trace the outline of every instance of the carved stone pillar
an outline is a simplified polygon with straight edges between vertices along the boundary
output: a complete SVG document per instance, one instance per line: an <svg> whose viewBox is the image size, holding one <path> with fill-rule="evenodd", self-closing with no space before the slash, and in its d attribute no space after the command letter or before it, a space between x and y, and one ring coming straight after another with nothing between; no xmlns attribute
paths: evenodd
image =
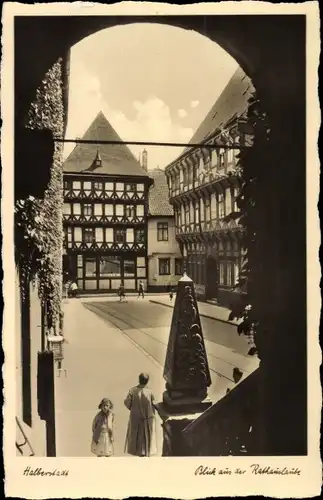
<svg viewBox="0 0 323 500"><path fill-rule="evenodd" d="M183 412L202 411L212 404L207 395L207 389L211 383L207 357L195 294L193 281L185 274L178 282L178 288L171 327L164 370L164 378L166 382L166 390L163 396L164 405L170 410Z"/></svg>
<svg viewBox="0 0 323 500"><path fill-rule="evenodd" d="M212 403L207 393L211 380L207 357L195 294L193 281L184 273L183 277L179 280L166 356L164 371L164 378L166 382L166 390L163 395L163 402L158 405L158 412L163 422L164 437L163 456L183 456L187 455L185 443L182 437L182 432L188 425L205 411Z"/></svg>

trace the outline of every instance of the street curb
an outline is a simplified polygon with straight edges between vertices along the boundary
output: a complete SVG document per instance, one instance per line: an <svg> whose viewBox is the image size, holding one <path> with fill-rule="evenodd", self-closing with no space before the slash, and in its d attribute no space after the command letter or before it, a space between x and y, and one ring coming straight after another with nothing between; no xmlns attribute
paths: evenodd
<svg viewBox="0 0 323 500"><path fill-rule="evenodd" d="M198 313L200 314L200 316L206 317L206 318L221 322L226 324L230 324L237 327L238 325L239 324L228 320L224 320L219 318L202 313ZM173 309L175 308L169 304L168 304L149 299L149 302L172 308Z"/></svg>

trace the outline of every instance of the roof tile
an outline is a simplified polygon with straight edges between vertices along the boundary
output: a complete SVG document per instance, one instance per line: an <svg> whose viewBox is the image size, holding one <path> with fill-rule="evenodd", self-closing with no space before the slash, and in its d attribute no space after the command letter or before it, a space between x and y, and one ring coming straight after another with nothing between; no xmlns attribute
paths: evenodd
<svg viewBox="0 0 323 500"><path fill-rule="evenodd" d="M79 173L87 173L94 172L100 174L105 174L125 176L149 176L143 168L130 150L126 144L110 144L78 143L65 161L63 167L64 173L72 172ZM102 112L100 112L94 120L82 138L83 140L106 141L122 141ZM94 167L94 160L98 154L102 161L100 167Z"/></svg>
<svg viewBox="0 0 323 500"><path fill-rule="evenodd" d="M148 201L149 199L149 215L154 216L173 216L174 214L172 205L170 205L169 200L169 191L165 173L164 171L158 168L153 170L149 171L149 175L154 179L154 185L150 187Z"/></svg>

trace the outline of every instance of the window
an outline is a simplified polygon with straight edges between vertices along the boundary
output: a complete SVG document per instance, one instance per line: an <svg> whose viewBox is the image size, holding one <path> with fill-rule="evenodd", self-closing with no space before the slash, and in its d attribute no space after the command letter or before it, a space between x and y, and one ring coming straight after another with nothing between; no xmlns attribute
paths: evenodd
<svg viewBox="0 0 323 500"><path fill-rule="evenodd" d="M91 216L93 212L93 208L91 204L84 204L83 207L83 215L86 216Z"/></svg>
<svg viewBox="0 0 323 500"><path fill-rule="evenodd" d="M195 202L195 223L199 223L199 216L200 210L200 206L198 202Z"/></svg>
<svg viewBox="0 0 323 500"><path fill-rule="evenodd" d="M205 221L208 222L211 220L211 215L210 210L211 206L210 202L210 198L206 198L205 201L205 206L204 204L205 212Z"/></svg>
<svg viewBox="0 0 323 500"><path fill-rule="evenodd" d="M130 184L125 184L125 189L128 193L129 191L132 192L136 192L136 184L132 183L128 183Z"/></svg>
<svg viewBox="0 0 323 500"><path fill-rule="evenodd" d="M228 215L232 213L232 193L230 188L227 188L225 194L225 211L226 215Z"/></svg>
<svg viewBox="0 0 323 500"><path fill-rule="evenodd" d="M104 241L103 234L103 228L101 227L96 227L95 230L95 241L98 243L102 243Z"/></svg>
<svg viewBox="0 0 323 500"><path fill-rule="evenodd" d="M134 241L134 228L127 228L126 231L126 239L127 243L133 243Z"/></svg>
<svg viewBox="0 0 323 500"><path fill-rule="evenodd" d="M142 204L138 204L136 210L137 217L143 217L144 215L144 205Z"/></svg>
<svg viewBox="0 0 323 500"><path fill-rule="evenodd" d="M196 164L194 164L193 167L193 181L194 183L197 179L198 175L198 168Z"/></svg>
<svg viewBox="0 0 323 500"><path fill-rule="evenodd" d="M114 242L117 243L125 243L126 239L126 233L125 229L115 229L114 232Z"/></svg>
<svg viewBox="0 0 323 500"><path fill-rule="evenodd" d="M101 257L100 260L100 277L109 277L107 276L117 277L121 275L121 261L120 257L116 256L110 256L108 257Z"/></svg>
<svg viewBox="0 0 323 500"><path fill-rule="evenodd" d="M97 216L101 217L103 214L103 205L101 204L95 203L94 206L94 215Z"/></svg>
<svg viewBox="0 0 323 500"><path fill-rule="evenodd" d="M79 181L73 181L72 186L73 184L73 189L77 190L81 189L81 182Z"/></svg>
<svg viewBox="0 0 323 500"><path fill-rule="evenodd" d="M234 286L234 273L233 264L232 262L228 262L227 265L227 285L230 286Z"/></svg>
<svg viewBox="0 0 323 500"><path fill-rule="evenodd" d="M237 199L239 195L239 190L236 188L234 188L234 194L233 192L234 198L234 209L233 207L234 212L238 212L239 211L238 202L237 204Z"/></svg>
<svg viewBox="0 0 323 500"><path fill-rule="evenodd" d="M182 259L178 258L175 258L175 275L182 275Z"/></svg>
<svg viewBox="0 0 323 500"><path fill-rule="evenodd" d="M84 228L84 239L85 243L93 243L94 241L94 233L93 228Z"/></svg>
<svg viewBox="0 0 323 500"><path fill-rule="evenodd" d="M72 204L73 210L73 215L81 215L81 204L79 203L74 203Z"/></svg>
<svg viewBox="0 0 323 500"><path fill-rule="evenodd" d="M74 227L74 241L78 243L81 243L83 241L82 232L82 228L80 227Z"/></svg>
<svg viewBox="0 0 323 500"><path fill-rule="evenodd" d="M99 181L95 181L94 184L94 189L97 190L103 190L103 182Z"/></svg>
<svg viewBox="0 0 323 500"><path fill-rule="evenodd" d="M225 262L221 262L220 260L219 267L219 281L220 285L224 285L225 283Z"/></svg>
<svg viewBox="0 0 323 500"><path fill-rule="evenodd" d="M219 169L223 169L225 165L225 151L222 147L219 151L219 163L218 167Z"/></svg>
<svg viewBox="0 0 323 500"><path fill-rule="evenodd" d="M188 169L188 182L190 185L193 181L193 171L192 167L189 166Z"/></svg>
<svg viewBox="0 0 323 500"><path fill-rule="evenodd" d="M134 218L136 214L136 210L135 206L131 205L125 205L125 210L124 212L126 217L133 218Z"/></svg>
<svg viewBox="0 0 323 500"><path fill-rule="evenodd" d="M168 258L162 258L160 259L159 260L159 275L169 275L170 273L170 259Z"/></svg>
<svg viewBox="0 0 323 500"><path fill-rule="evenodd" d="M204 168L204 169L206 172L209 171L210 167L210 156L208 152L207 155L205 159Z"/></svg>
<svg viewBox="0 0 323 500"><path fill-rule="evenodd" d="M189 204L186 204L184 209L185 211L185 224L188 225L190 221L190 213Z"/></svg>
<svg viewBox="0 0 323 500"><path fill-rule="evenodd" d="M70 248L71 246L72 248L72 229L71 227L67 227L69 228L65 229L65 245Z"/></svg>
<svg viewBox="0 0 323 500"><path fill-rule="evenodd" d="M219 218L225 217L224 216L224 196L223 194L219 194L218 197L218 208Z"/></svg>
<svg viewBox="0 0 323 500"><path fill-rule="evenodd" d="M240 275L238 262L234 262L233 267L234 265L234 285L237 285L239 282L239 275Z"/></svg>
<svg viewBox="0 0 323 500"><path fill-rule="evenodd" d="M63 210L63 214L66 215L70 215L71 213L71 204L69 203L64 203Z"/></svg>
<svg viewBox="0 0 323 500"><path fill-rule="evenodd" d="M168 241L168 223L166 222L159 222L161 223L157 223L157 241Z"/></svg>
<svg viewBox="0 0 323 500"><path fill-rule="evenodd" d="M66 190L70 190L72 185L70 180L64 180L64 189Z"/></svg>
<svg viewBox="0 0 323 500"><path fill-rule="evenodd" d="M186 185L188 184L188 174L187 169L183 169L183 184Z"/></svg>
<svg viewBox="0 0 323 500"><path fill-rule="evenodd" d="M135 262L131 260L125 260L124 263L124 277L134 277L135 275Z"/></svg>
<svg viewBox="0 0 323 500"><path fill-rule="evenodd" d="M144 229L135 229L135 242L138 243L144 243L145 237L145 233Z"/></svg>
<svg viewBox="0 0 323 500"><path fill-rule="evenodd" d="M216 167L218 162L218 157L216 149L214 149L213 151L212 149L211 163L212 167Z"/></svg>
<svg viewBox="0 0 323 500"><path fill-rule="evenodd" d="M85 258L85 276L88 277L95 277L96 275L96 258Z"/></svg>

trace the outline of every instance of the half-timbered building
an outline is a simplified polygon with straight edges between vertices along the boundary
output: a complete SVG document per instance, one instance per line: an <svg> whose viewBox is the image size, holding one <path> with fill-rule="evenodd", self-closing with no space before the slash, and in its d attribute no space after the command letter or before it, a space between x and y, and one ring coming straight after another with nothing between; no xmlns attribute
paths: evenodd
<svg viewBox="0 0 323 500"><path fill-rule="evenodd" d="M240 125L253 89L251 81L239 67L193 136L190 142L194 147L188 146L178 158L165 168L168 181L170 201L174 208L176 236L186 263L186 271L196 284L196 292L200 299L229 306L237 294L233 288L237 282L243 261L243 251L241 245L242 229L237 218L238 212L236 200L239 186L235 171L239 149L245 143L245 135Z"/></svg>
<svg viewBox="0 0 323 500"><path fill-rule="evenodd" d="M104 115L100 112L82 138L85 141L97 141L97 143L78 143L64 163L64 212L63 216L65 235L64 269L69 278L75 280L80 291L89 292L112 292L117 290L122 281L126 290L135 291L141 279L147 288L147 230L148 190L153 181L125 144L102 143L102 141L122 141Z"/></svg>

